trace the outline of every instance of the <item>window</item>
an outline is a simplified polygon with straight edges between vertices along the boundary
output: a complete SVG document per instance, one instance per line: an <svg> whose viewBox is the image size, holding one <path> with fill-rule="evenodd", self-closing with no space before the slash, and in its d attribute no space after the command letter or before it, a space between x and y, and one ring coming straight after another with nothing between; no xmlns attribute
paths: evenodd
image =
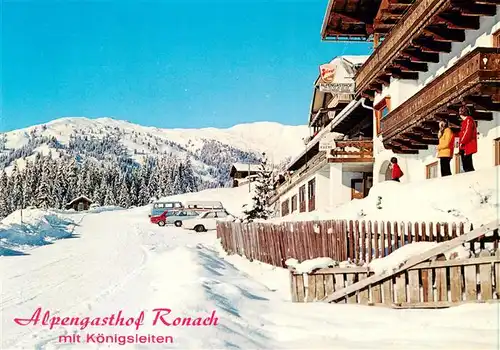
<svg viewBox="0 0 500 350"><path fill-rule="evenodd" d="M306 210L306 190L305 185L304 185L299 188L299 211L301 212L305 212Z"/></svg>
<svg viewBox="0 0 500 350"><path fill-rule="evenodd" d="M389 114L390 110L390 97L384 97L375 107L374 105L374 110L376 122L376 131L377 135L380 134L381 130L381 120L387 116Z"/></svg>
<svg viewBox="0 0 500 350"><path fill-rule="evenodd" d="M297 210L298 209L297 200L297 195L293 195L295 196L292 196L291 201L291 212L293 212Z"/></svg>
<svg viewBox="0 0 500 350"><path fill-rule="evenodd" d="M463 173L464 172L463 169L461 158L459 154L455 155L455 174Z"/></svg>
<svg viewBox="0 0 500 350"><path fill-rule="evenodd" d="M437 178L438 176L438 162L434 162L426 166L426 178L428 179Z"/></svg>
<svg viewBox="0 0 500 350"><path fill-rule="evenodd" d="M500 48L500 30L499 30L494 33L493 34L493 46L497 48Z"/></svg>
<svg viewBox="0 0 500 350"><path fill-rule="evenodd" d="M223 218L227 217L227 214L224 212L218 212L217 215L218 218Z"/></svg>
<svg viewBox="0 0 500 350"><path fill-rule="evenodd" d="M314 211L315 209L315 179L313 179L308 182L308 207L309 211Z"/></svg>
<svg viewBox="0 0 500 350"><path fill-rule="evenodd" d="M495 160L495 166L496 166L500 165L500 138L499 138L494 141L495 152L494 150Z"/></svg>
<svg viewBox="0 0 500 350"><path fill-rule="evenodd" d="M289 213L289 201L288 199L284 201L281 205L282 206L281 211L281 215L284 216L288 215Z"/></svg>
<svg viewBox="0 0 500 350"><path fill-rule="evenodd" d="M214 212L209 212L203 217L206 218L215 218L216 216Z"/></svg>

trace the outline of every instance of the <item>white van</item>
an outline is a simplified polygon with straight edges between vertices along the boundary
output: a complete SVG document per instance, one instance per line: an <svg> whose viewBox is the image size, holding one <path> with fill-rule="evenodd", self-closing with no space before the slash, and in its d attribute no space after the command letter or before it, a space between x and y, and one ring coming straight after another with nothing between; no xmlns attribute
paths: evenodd
<svg viewBox="0 0 500 350"><path fill-rule="evenodd" d="M185 203L184 207L187 209L199 211L215 210L219 210L224 209L224 208L221 202L217 201L189 201Z"/></svg>

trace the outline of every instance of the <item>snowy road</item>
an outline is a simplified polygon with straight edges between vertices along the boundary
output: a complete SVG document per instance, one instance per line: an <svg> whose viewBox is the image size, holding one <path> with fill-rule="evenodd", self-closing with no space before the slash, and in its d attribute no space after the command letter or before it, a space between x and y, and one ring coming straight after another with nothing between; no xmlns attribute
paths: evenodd
<svg viewBox="0 0 500 350"><path fill-rule="evenodd" d="M62 317L104 317L121 311L130 318L145 312L144 324L137 331L132 327L89 327L77 334L103 334L172 336L174 344L143 344L130 346L138 348L219 349L345 349L496 349L498 342L498 308L490 305L473 305L438 311L394 310L347 305L291 304L288 300L287 271L245 261L237 257L223 257L217 253L214 233L192 234L178 228L161 228L149 224L144 209L87 214L75 231L77 238L64 240L30 251L29 255L0 258L2 277L1 311L2 315L1 349L28 348L32 349L118 347L118 344L77 342L73 344L61 344L58 336L77 332L77 326L56 326L53 330L37 325L21 326L13 322L13 318L29 318L38 307ZM155 308L170 308L172 315L183 317L209 315L214 309L219 320L217 326L195 327L169 327L152 322Z"/></svg>

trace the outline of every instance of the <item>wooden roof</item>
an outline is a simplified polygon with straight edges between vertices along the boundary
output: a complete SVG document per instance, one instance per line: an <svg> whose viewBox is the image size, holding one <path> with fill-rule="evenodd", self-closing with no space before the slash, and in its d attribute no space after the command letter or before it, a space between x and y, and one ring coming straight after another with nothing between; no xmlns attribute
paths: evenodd
<svg viewBox="0 0 500 350"><path fill-rule="evenodd" d="M451 53L453 42L465 42L467 30L478 30L480 26L480 18L486 16L495 16L497 12L496 4L500 4L498 0L438 0L434 1L417 1L385 38L366 62L358 71L355 79L357 94L373 99L376 93L382 91L383 86L389 86L391 78L409 80L418 80L420 72L427 72L429 68L428 63L438 63L440 59L440 53Z"/></svg>
<svg viewBox="0 0 500 350"><path fill-rule="evenodd" d="M402 17L415 0L329 0L321 32L322 40L344 40L365 41L372 40L374 34L384 37Z"/></svg>

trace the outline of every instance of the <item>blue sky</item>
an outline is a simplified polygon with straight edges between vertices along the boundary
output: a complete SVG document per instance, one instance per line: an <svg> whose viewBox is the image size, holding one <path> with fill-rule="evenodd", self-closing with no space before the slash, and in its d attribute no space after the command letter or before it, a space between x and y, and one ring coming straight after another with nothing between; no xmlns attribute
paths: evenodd
<svg viewBox="0 0 500 350"><path fill-rule="evenodd" d="M3 0L2 5L2 65L0 70L2 81L2 110L0 132L45 122L64 116L113 117L144 125L171 128L225 127L253 121L275 121L291 125L305 124L314 81L318 73L318 66L341 54L366 54L370 52L369 44L320 42L320 30L328 0L286 1L281 0L181 1L158 0L140 1L21 1Z"/></svg>

